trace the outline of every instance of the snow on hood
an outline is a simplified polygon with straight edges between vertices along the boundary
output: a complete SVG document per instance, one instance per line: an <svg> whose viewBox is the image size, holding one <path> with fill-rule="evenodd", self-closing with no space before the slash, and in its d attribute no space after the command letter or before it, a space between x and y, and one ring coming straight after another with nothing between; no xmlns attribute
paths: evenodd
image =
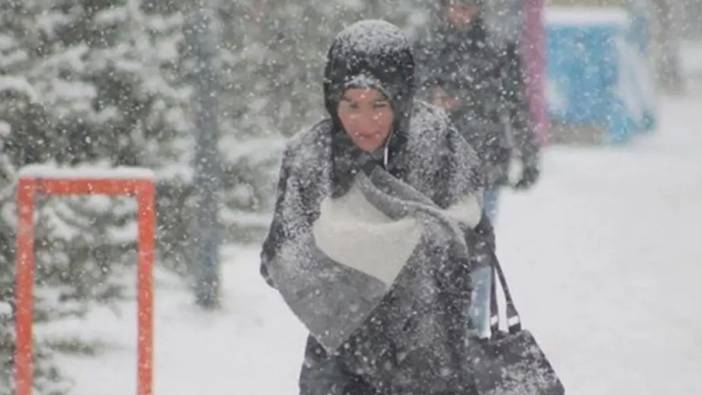
<svg viewBox="0 0 702 395"><path fill-rule="evenodd" d="M410 116L415 88L415 64L409 40L401 30L391 23L379 20L366 20L355 23L342 31L335 37L328 53L324 76L324 94L326 108L337 126L341 126L336 112L339 102L345 90L352 86L376 88L385 94L391 102L395 113L395 131L406 131Z"/></svg>

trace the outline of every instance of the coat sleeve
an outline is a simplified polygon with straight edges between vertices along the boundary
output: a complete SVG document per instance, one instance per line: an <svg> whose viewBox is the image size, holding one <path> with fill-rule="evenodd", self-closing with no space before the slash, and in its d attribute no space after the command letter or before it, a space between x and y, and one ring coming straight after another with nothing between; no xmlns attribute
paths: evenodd
<svg viewBox="0 0 702 395"><path fill-rule="evenodd" d="M446 118L447 133L446 138L446 148L442 154L441 173L439 177L443 182L435 201L441 208L446 208L460 200L470 193L481 201L485 183L484 175L481 166L481 162L476 151L456 129L450 120Z"/></svg>
<svg viewBox="0 0 702 395"><path fill-rule="evenodd" d="M503 51L500 72L501 90L500 88L501 101L504 107L502 113L507 116L513 139L513 145L518 151L526 166L534 166L538 164L539 156L539 146L534 129L534 125L531 120L529 102L527 97L524 71L523 66L516 43L509 43Z"/></svg>
<svg viewBox="0 0 702 395"><path fill-rule="evenodd" d="M269 274L269 268L279 252L282 245L293 237L296 229L300 229L303 221L300 211L295 208L300 208L300 188L299 183L292 174L293 170L293 154L295 150L293 146L288 145L283 154L276 194L276 201L271 224L267 235L263 243L260 256L261 260L260 272L263 277L270 286L276 287Z"/></svg>
<svg viewBox="0 0 702 395"><path fill-rule="evenodd" d="M470 145L456 132L450 129L448 135L451 157L445 168L449 170L446 196L451 197L454 201L467 194L474 194L480 203L481 209L479 223L470 229L464 226L464 233L467 243L473 252L471 256L471 267L489 265L495 258L494 254L495 248L495 239L493 227L482 207L482 198L485 182L479 168L477 155ZM460 185L467 185L459 189L455 189ZM450 201L443 204L448 205L454 203Z"/></svg>
<svg viewBox="0 0 702 395"><path fill-rule="evenodd" d="M448 137L448 155L444 164L447 171L446 177L447 182L445 195L449 200L442 203L451 205L468 195L473 195L480 203L478 223L471 226L458 221L469 253L467 261L458 261L442 280L440 297L445 310L447 335L451 343L457 345L453 350L455 357L464 371L470 371L468 344L472 343L471 332L467 327L471 319L471 309L473 302L474 279L473 274L477 268L490 266L496 258L493 228L482 207L482 198L484 182L482 174L479 170L477 155L468 142L455 131L450 131Z"/></svg>

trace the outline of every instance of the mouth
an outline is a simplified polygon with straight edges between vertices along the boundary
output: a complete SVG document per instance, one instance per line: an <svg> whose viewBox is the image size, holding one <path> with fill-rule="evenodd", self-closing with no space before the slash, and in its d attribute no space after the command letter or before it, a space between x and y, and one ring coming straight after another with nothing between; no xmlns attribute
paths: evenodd
<svg viewBox="0 0 702 395"><path fill-rule="evenodd" d="M370 133L366 134L362 133L356 133L352 134L357 138L362 139L376 139L380 137L382 135L379 133Z"/></svg>
<svg viewBox="0 0 702 395"><path fill-rule="evenodd" d="M357 146L362 149L366 151L373 150L377 148L380 144L381 138L381 134L372 134L368 135L360 134L354 134L354 139Z"/></svg>

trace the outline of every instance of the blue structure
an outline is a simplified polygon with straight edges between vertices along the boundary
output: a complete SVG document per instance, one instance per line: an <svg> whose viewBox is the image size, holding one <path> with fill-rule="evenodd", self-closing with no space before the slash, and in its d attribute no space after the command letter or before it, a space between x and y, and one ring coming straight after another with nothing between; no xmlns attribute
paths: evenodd
<svg viewBox="0 0 702 395"><path fill-rule="evenodd" d="M619 143L627 141L634 133L653 129L655 122L655 87L646 55L647 50L645 34L642 30L641 20L632 22L627 12L619 8L554 8L547 8L546 17L547 98L549 115L552 120L567 125L583 125L600 127L605 130L608 142Z"/></svg>

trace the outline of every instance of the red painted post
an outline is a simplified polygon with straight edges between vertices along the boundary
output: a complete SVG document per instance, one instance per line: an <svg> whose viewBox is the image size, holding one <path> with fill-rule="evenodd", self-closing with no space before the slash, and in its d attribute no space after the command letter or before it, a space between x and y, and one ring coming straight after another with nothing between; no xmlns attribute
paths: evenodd
<svg viewBox="0 0 702 395"><path fill-rule="evenodd" d="M16 395L31 395L33 379L33 347L32 340L34 262L34 208L35 182L31 179L20 179L18 184L17 201L18 220L17 231L16 285L15 294L17 308L15 325L16 335L15 368Z"/></svg>
<svg viewBox="0 0 702 395"><path fill-rule="evenodd" d="M548 140L548 133L549 125L547 113L545 94L545 77L546 69L545 46L545 33L543 21L544 0L524 0L524 11L525 19L523 35L523 52L526 58L525 65L527 77L527 94L529 98L532 117L534 123L536 127L536 131L542 144L546 144Z"/></svg>
<svg viewBox="0 0 702 395"><path fill-rule="evenodd" d="M142 182L136 189L136 198L138 202L138 220L139 224L138 245L139 252L138 263L138 351L138 395L152 395L153 355L153 296L152 275L155 250L155 190L152 182Z"/></svg>
<svg viewBox="0 0 702 395"><path fill-rule="evenodd" d="M18 218L16 272L16 339L15 367L16 395L31 395L33 381L32 340L34 263L34 199L36 194L55 195L79 195L102 194L113 196L125 195L136 197L138 204L138 273L137 278L138 298L137 395L153 395L153 287L152 275L155 256L155 238L156 226L155 203L155 186L151 177L143 176L125 178L122 173L116 173L115 178L105 177L85 177L78 174L72 176L63 172L58 176L44 177L27 170L28 176L21 175L18 183L17 200Z"/></svg>

